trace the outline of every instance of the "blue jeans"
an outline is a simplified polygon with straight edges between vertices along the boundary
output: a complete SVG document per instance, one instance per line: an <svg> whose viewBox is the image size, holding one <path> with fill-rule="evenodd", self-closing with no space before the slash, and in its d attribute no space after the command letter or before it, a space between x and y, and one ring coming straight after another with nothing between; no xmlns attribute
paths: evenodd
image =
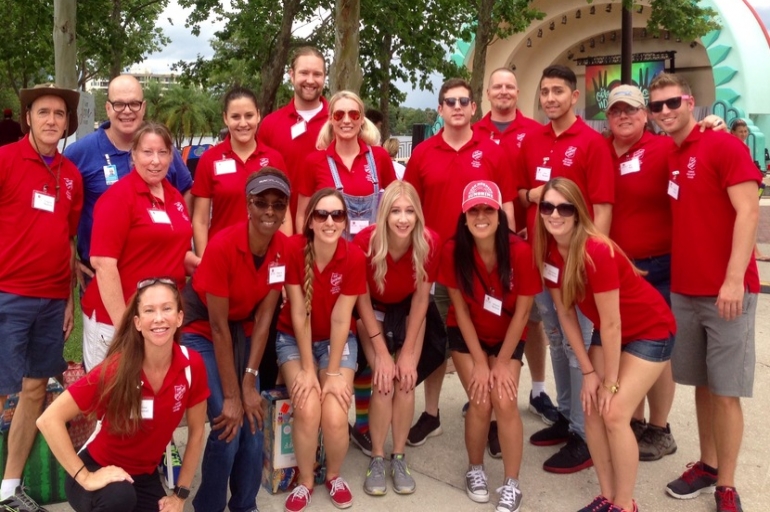
<svg viewBox="0 0 770 512"><path fill-rule="evenodd" d="M193 501L194 510L202 512L222 512L227 504L231 512L248 512L256 510L256 497L260 487L262 475L263 432L259 429L253 436L248 422L244 417L244 423L233 440L228 443L217 438L222 431L211 430L207 440L201 469L202 475L201 484ZM207 401L207 412L210 423L222 412L224 399L222 387L218 372L213 343L204 337L196 334L183 333L182 344L200 353L206 366L210 395ZM228 479L230 484L231 498L226 504ZM247 358L250 343L247 337Z"/></svg>
<svg viewBox="0 0 770 512"><path fill-rule="evenodd" d="M550 292L546 290L535 296L535 303L542 319L545 333L549 341L552 364L557 393L557 403L559 412L570 420L570 430L585 439L584 417L580 397L582 386L583 376L576 357L568 341L561 328ZM587 351L590 345L593 328L592 323L576 308L579 323L581 328L584 344Z"/></svg>
<svg viewBox="0 0 770 512"><path fill-rule="evenodd" d="M670 308L671 306L670 290L671 280L671 257L669 253L664 255L633 260L634 265L641 270L648 272L644 277L663 297Z"/></svg>

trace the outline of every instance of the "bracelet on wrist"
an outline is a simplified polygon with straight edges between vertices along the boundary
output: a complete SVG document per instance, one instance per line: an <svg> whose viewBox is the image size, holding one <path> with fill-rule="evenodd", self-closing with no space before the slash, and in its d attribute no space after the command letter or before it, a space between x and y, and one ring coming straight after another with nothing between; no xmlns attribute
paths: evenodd
<svg viewBox="0 0 770 512"><path fill-rule="evenodd" d="M327 376L342 376L342 373L340 372L333 373L327 372L325 372Z"/></svg>
<svg viewBox="0 0 770 512"><path fill-rule="evenodd" d="M258 369L248 368L249 367L245 368L245 373L251 374L255 376L255 378L259 376L259 372Z"/></svg>
<svg viewBox="0 0 770 512"><path fill-rule="evenodd" d="M588 372L582 373L583 376L585 376L595 373L595 369L592 369L592 370Z"/></svg>
<svg viewBox="0 0 770 512"><path fill-rule="evenodd" d="M369 335L369 338L372 339L373 339L378 336L381 335L381 331L379 332L378 332L373 335Z"/></svg>
<svg viewBox="0 0 770 512"><path fill-rule="evenodd" d="M525 197L527 201L531 203L532 202L530 198L530 193L531 189L527 189L525 193Z"/></svg>
<svg viewBox="0 0 770 512"><path fill-rule="evenodd" d="M79 470L74 474L73 479L73 480L77 481L77 477L80 473L86 466L84 463Z"/></svg>

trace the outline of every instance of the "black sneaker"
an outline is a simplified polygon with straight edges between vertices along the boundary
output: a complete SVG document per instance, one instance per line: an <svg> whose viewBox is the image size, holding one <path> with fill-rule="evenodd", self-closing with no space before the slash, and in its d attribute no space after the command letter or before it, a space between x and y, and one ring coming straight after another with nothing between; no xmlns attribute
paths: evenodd
<svg viewBox="0 0 770 512"><path fill-rule="evenodd" d="M574 473L593 466L591 456L586 443L580 436L570 431L566 445L561 448L558 452L545 461L543 465L543 469L548 472L560 474L567 474Z"/></svg>
<svg viewBox="0 0 770 512"><path fill-rule="evenodd" d="M554 424L535 433L530 438L531 444L538 446L550 446L566 442L569 436L569 420L559 412L558 414L558 419Z"/></svg>
<svg viewBox="0 0 770 512"><path fill-rule="evenodd" d="M40 506L30 497L25 492L24 487L20 485L16 487L15 493L11 496L4 500L0 501L0 510L7 512L48 512L47 509Z"/></svg>
<svg viewBox="0 0 770 512"><path fill-rule="evenodd" d="M554 405L547 393L541 392L538 396L533 398L532 393L530 393L529 406L529 411L538 416L546 424L550 426L557 422L559 418L559 414L558 410Z"/></svg>
<svg viewBox="0 0 770 512"><path fill-rule="evenodd" d="M735 488L731 487L720 486L716 488L715 497L717 508L717 512L742 512L743 510L741 504L740 498Z"/></svg>
<svg viewBox="0 0 770 512"><path fill-rule="evenodd" d="M489 455L494 458L502 458L502 452L501 450L498 432L498 422L494 420L490 422L488 435L488 439L487 448Z"/></svg>
<svg viewBox="0 0 770 512"><path fill-rule="evenodd" d="M463 405L462 410L462 416L464 419L466 415L469 407L469 402L467 402Z"/></svg>
<svg viewBox="0 0 770 512"><path fill-rule="evenodd" d="M697 462L688 464L687 468L680 478L667 484L666 492L671 496L678 499L689 499L696 498L702 492L714 492L717 480L717 474L707 471L701 461Z"/></svg>
<svg viewBox="0 0 770 512"><path fill-rule="evenodd" d="M613 504L602 495L598 495L600 496L595 497L593 501L584 507L578 510L578 512L607 512Z"/></svg>
<svg viewBox="0 0 770 512"><path fill-rule="evenodd" d="M638 443L642 438L642 437L648 426L648 425L645 419L640 420L633 418L631 420L631 427L635 437Z"/></svg>
<svg viewBox="0 0 770 512"><path fill-rule="evenodd" d="M363 433L359 431L353 426L349 426L349 430L350 438L353 444L357 446L363 453L370 457L371 457L372 453L372 443L369 431Z"/></svg>
<svg viewBox="0 0 770 512"><path fill-rule="evenodd" d="M426 442L428 438L440 435L443 433L440 421L440 410L436 416L431 415L426 412L422 413L418 420L410 429L407 440L407 444L411 446L420 446Z"/></svg>

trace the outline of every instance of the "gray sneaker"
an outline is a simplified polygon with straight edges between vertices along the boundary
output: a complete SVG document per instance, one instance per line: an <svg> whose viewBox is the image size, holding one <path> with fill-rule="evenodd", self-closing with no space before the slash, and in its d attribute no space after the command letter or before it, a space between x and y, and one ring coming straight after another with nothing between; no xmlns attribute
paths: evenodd
<svg viewBox="0 0 770 512"><path fill-rule="evenodd" d="M394 492L398 494L410 494L414 492L416 485L403 454L393 454L391 457L391 474Z"/></svg>
<svg viewBox="0 0 770 512"><path fill-rule="evenodd" d="M38 505L32 498L27 495L23 486L20 485L16 487L15 493L6 499L0 502L0 510L11 512L48 512L46 509Z"/></svg>
<svg viewBox="0 0 770 512"><path fill-rule="evenodd" d="M661 459L663 456L675 453L678 449L668 424L663 428L648 423L647 427L638 442L640 461L653 461Z"/></svg>
<svg viewBox="0 0 770 512"><path fill-rule="evenodd" d="M381 496L386 494L387 490L386 477L385 473L386 469L384 458L380 456L372 457L366 474L364 485L364 489L367 494L374 496Z"/></svg>
<svg viewBox="0 0 770 512"><path fill-rule="evenodd" d="M466 493L471 500L478 503L487 503L489 500L489 494L487 484L487 477L484 471L483 465L471 465L465 476L466 484Z"/></svg>
<svg viewBox="0 0 770 512"><path fill-rule="evenodd" d="M505 480L504 485L496 490L496 491L500 496L495 512L519 512L522 501L522 494L519 488L519 481L510 477Z"/></svg>

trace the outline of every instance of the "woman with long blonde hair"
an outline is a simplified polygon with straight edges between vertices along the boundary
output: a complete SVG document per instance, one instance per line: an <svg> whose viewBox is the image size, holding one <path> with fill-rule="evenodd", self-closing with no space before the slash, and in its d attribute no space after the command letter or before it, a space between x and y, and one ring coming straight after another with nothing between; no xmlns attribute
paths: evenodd
<svg viewBox="0 0 770 512"><path fill-rule="evenodd" d="M430 288L436 279L439 256L438 236L426 227L419 198L413 185L398 180L389 185L382 196L376 224L361 231L352 241L367 254L367 293L360 296L357 302L359 339L373 373L373 385L369 413L369 424L372 442L372 454L364 485L365 492L376 496L385 494L387 490L384 446L389 426L392 430L393 444L390 465L394 491L399 494L411 494L416 487L404 457L407 437L414 412L414 387L443 362L445 341L443 323L434 303L430 299ZM423 345L426 333L429 339L424 351Z"/></svg>
<svg viewBox="0 0 770 512"><path fill-rule="evenodd" d="M673 316L664 299L642 276L619 247L595 227L578 186L566 178L555 178L544 186L535 232L535 259L553 298L561 325L578 360L583 377L581 399L585 417L587 442L599 480L601 494L580 511L624 512L639 511L633 496L639 458L638 447L630 422L633 412L660 375L671 355L676 327ZM577 321L576 306L590 319L600 334L586 351Z"/></svg>

